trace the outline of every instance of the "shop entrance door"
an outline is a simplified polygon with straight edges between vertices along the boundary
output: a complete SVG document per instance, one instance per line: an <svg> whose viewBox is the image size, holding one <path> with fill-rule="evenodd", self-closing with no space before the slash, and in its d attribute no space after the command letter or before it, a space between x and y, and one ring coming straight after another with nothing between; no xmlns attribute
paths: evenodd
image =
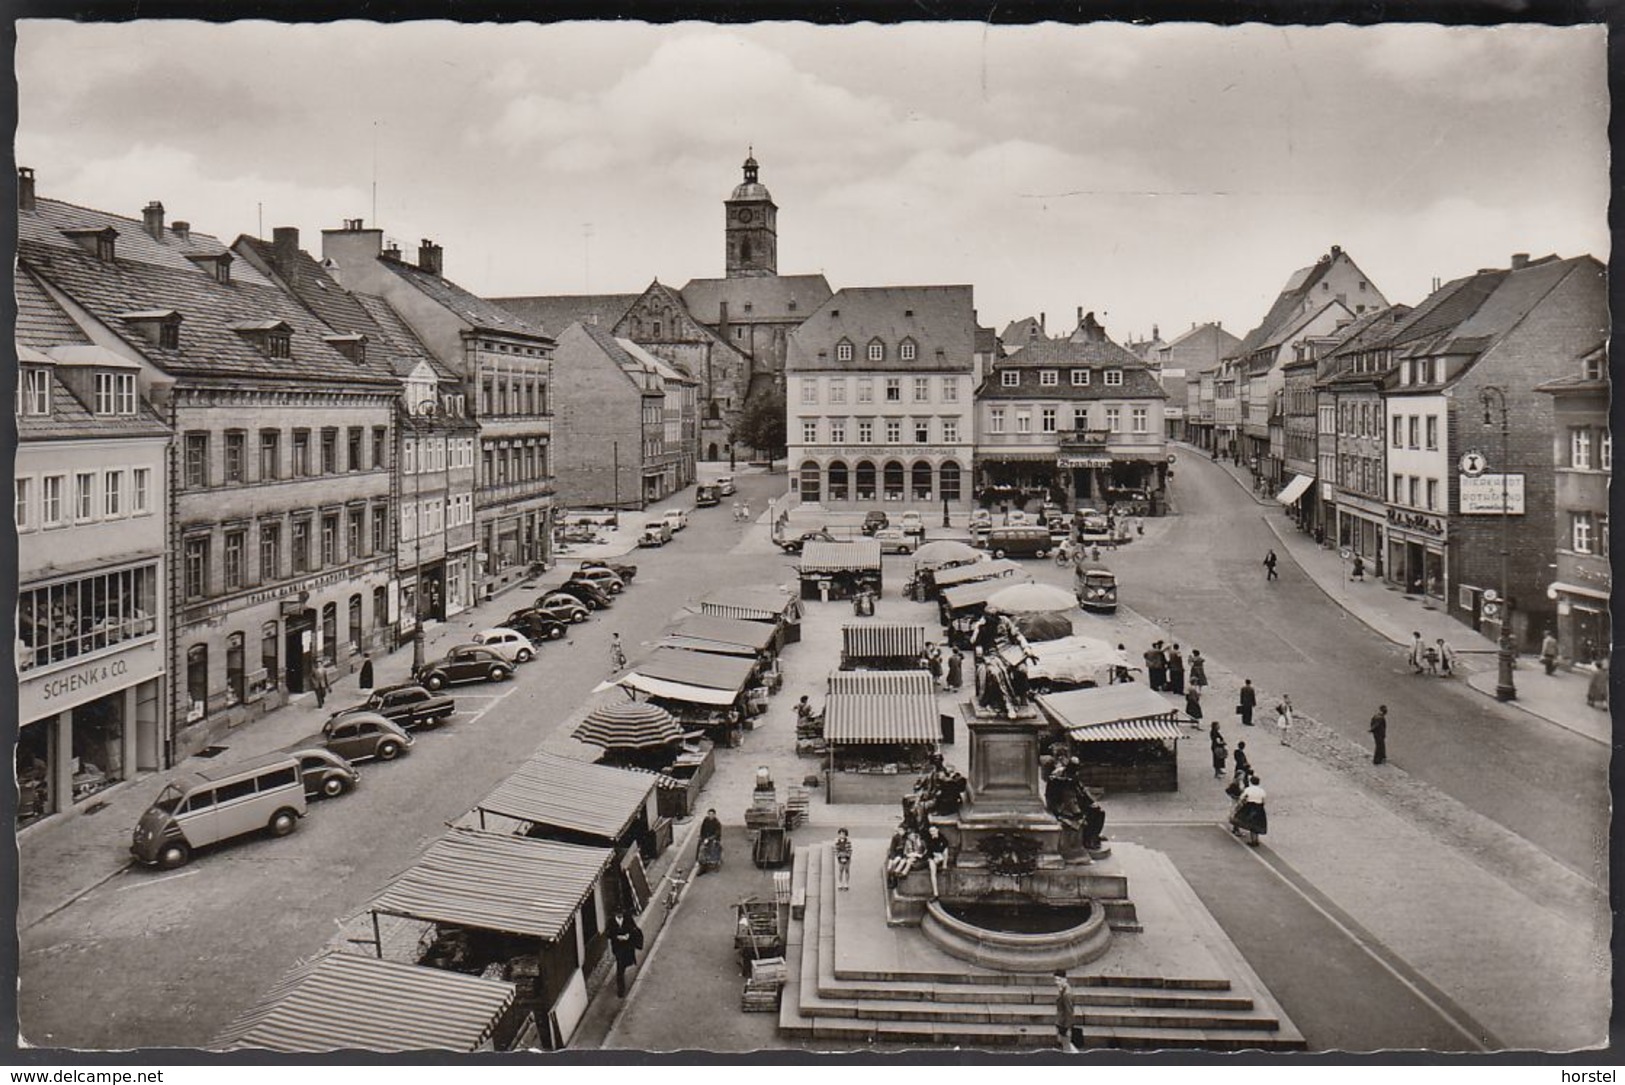
<svg viewBox="0 0 1625 1085"><path fill-rule="evenodd" d="M285 625L285 648L284 652L285 668L284 680L289 694L300 693L307 691L307 659L313 649L314 630L316 623L316 611L306 610L288 619ZM313 643L307 649L307 640Z"/></svg>

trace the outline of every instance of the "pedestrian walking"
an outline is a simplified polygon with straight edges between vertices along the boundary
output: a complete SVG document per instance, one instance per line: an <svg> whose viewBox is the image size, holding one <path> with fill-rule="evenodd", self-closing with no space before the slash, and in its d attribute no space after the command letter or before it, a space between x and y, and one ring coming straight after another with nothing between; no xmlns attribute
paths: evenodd
<svg viewBox="0 0 1625 1085"><path fill-rule="evenodd" d="M617 996L624 998L626 993L626 972L635 966L637 953L643 948L644 940L641 930L624 910L617 909L607 933L609 937L616 967Z"/></svg>
<svg viewBox="0 0 1625 1085"><path fill-rule="evenodd" d="M1245 786L1251 774L1250 760L1246 752L1246 741L1239 741L1232 752L1232 759L1233 771L1231 783L1227 787L1225 792L1233 798L1239 797L1241 791Z"/></svg>
<svg viewBox="0 0 1625 1085"><path fill-rule="evenodd" d="M1238 695L1237 713L1241 716L1241 721L1244 726L1253 726L1253 713L1256 706L1257 698L1256 692L1249 679L1244 679L1244 684Z"/></svg>
<svg viewBox="0 0 1625 1085"><path fill-rule="evenodd" d="M954 648L947 661L946 682L950 691L957 692L961 689L963 676L963 657L959 649Z"/></svg>
<svg viewBox="0 0 1625 1085"><path fill-rule="evenodd" d="M837 864L837 890L850 890L850 873L853 850L853 845L847 829L843 827L839 829L834 847L834 851Z"/></svg>
<svg viewBox="0 0 1625 1085"><path fill-rule="evenodd" d="M1424 649L1424 661L1426 672L1431 676L1439 676L1439 653L1435 645L1427 645Z"/></svg>
<svg viewBox="0 0 1625 1085"><path fill-rule="evenodd" d="M1185 692L1185 710L1192 720L1192 727L1198 729L1203 715L1200 690L1192 687Z"/></svg>
<svg viewBox="0 0 1625 1085"><path fill-rule="evenodd" d="M1425 666L1425 645L1420 632L1413 631L1413 640L1410 647L1409 662L1414 674L1422 674Z"/></svg>
<svg viewBox="0 0 1625 1085"><path fill-rule="evenodd" d="M1436 639L1436 648L1439 659L1439 664L1442 675L1447 678L1452 676L1458 661L1458 656L1454 649L1442 637Z"/></svg>
<svg viewBox="0 0 1625 1085"><path fill-rule="evenodd" d="M1589 707L1607 709L1609 701L1609 681L1608 660L1604 658L1598 660L1588 683L1586 698Z"/></svg>
<svg viewBox="0 0 1625 1085"><path fill-rule="evenodd" d="M1205 670L1205 660L1199 649L1193 649L1189 662L1189 681L1192 686L1200 690L1205 688L1209 683Z"/></svg>
<svg viewBox="0 0 1625 1085"><path fill-rule="evenodd" d="M1075 1016L1074 1002L1067 976L1065 971L1058 971L1054 973L1057 988L1056 1003L1056 1029L1058 1045L1062 1051L1070 1053L1077 1051L1073 1040Z"/></svg>
<svg viewBox="0 0 1625 1085"><path fill-rule="evenodd" d="M1167 688L1169 692L1180 694L1184 693L1185 677L1185 665L1178 643L1174 643L1166 653L1167 671Z"/></svg>
<svg viewBox="0 0 1625 1085"><path fill-rule="evenodd" d="M741 519L741 504L738 500L732 503L732 517L735 522L739 522Z"/></svg>
<svg viewBox="0 0 1625 1085"><path fill-rule="evenodd" d="M610 653L611 673L616 673L626 668L626 656L618 632L612 634L612 638L610 646Z"/></svg>
<svg viewBox="0 0 1625 1085"><path fill-rule="evenodd" d="M1375 715L1371 718L1369 729L1373 739L1374 748L1373 755L1373 764L1379 765L1386 762L1386 736L1388 724L1386 705L1380 705Z"/></svg>
<svg viewBox="0 0 1625 1085"><path fill-rule="evenodd" d="M363 652L363 660L359 672L358 687L363 691L371 691L374 686L374 664L369 653Z"/></svg>
<svg viewBox="0 0 1625 1085"><path fill-rule="evenodd" d="M1166 656L1163 649L1163 641L1158 640L1144 654L1150 688L1154 691L1161 691L1165 688L1167 669Z"/></svg>
<svg viewBox="0 0 1625 1085"><path fill-rule="evenodd" d="M1251 846L1258 846L1260 836L1268 832L1267 812L1265 808L1266 794L1257 775L1250 775L1238 798L1230 818L1232 833L1240 838L1245 831L1247 835L1246 842Z"/></svg>
<svg viewBox="0 0 1625 1085"><path fill-rule="evenodd" d="M324 707L325 699L329 689L329 683L324 664L318 661L312 669L311 686L316 698L318 707Z"/></svg>
<svg viewBox="0 0 1625 1085"><path fill-rule="evenodd" d="M1365 569L1365 565L1363 557L1356 555L1353 559L1351 577L1354 581L1364 582Z"/></svg>
<svg viewBox="0 0 1625 1085"><path fill-rule="evenodd" d="M1210 749L1215 779L1223 777L1228 758L1227 744L1220 730L1218 721L1214 719L1210 729Z"/></svg>
<svg viewBox="0 0 1625 1085"><path fill-rule="evenodd" d="M1542 640L1541 651L1541 659L1545 672L1549 676L1554 674L1558 658L1559 647L1555 632L1549 629Z"/></svg>
<svg viewBox="0 0 1625 1085"><path fill-rule="evenodd" d="M751 520L751 507L749 501L745 501L742 505L742 520L748 524Z"/></svg>
<svg viewBox="0 0 1625 1085"><path fill-rule="evenodd" d="M1281 746L1290 746L1289 735L1292 722L1292 715L1290 709L1286 704L1282 703L1277 705L1275 710L1276 714L1275 724L1278 732L1279 739Z"/></svg>
<svg viewBox="0 0 1625 1085"><path fill-rule="evenodd" d="M1278 579L1277 567L1278 559L1274 550L1270 548L1264 560L1263 564L1266 569L1266 580L1270 581Z"/></svg>
<svg viewBox="0 0 1625 1085"><path fill-rule="evenodd" d="M943 675L943 659L939 648L930 642L926 644L926 663L934 687L940 686Z"/></svg>

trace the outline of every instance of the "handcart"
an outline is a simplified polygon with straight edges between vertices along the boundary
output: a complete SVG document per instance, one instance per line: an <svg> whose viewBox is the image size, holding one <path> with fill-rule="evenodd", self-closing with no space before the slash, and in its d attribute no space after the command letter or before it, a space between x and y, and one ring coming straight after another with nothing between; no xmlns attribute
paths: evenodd
<svg viewBox="0 0 1625 1085"><path fill-rule="evenodd" d="M789 860L791 853L786 807L778 801L775 787L767 768L758 769L751 805L745 813L744 821L751 838L753 862L762 869L780 866Z"/></svg>
<svg viewBox="0 0 1625 1085"><path fill-rule="evenodd" d="M736 906L737 917L734 942L739 958L742 975L751 976L753 961L784 956L786 943L784 907L776 900L765 900L752 897L738 902Z"/></svg>
<svg viewBox="0 0 1625 1085"><path fill-rule="evenodd" d="M722 866L723 858L722 844L719 838L712 837L701 840L697 852L697 865L700 873L708 873L716 871Z"/></svg>

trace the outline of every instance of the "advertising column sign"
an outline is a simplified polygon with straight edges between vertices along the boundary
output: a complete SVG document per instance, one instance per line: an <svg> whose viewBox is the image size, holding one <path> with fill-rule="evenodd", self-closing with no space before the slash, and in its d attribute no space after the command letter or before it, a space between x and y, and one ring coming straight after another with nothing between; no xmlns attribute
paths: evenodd
<svg viewBox="0 0 1625 1085"><path fill-rule="evenodd" d="M1500 515L1503 511L1503 478L1506 478L1505 495L1506 513L1521 516L1524 512L1524 475L1481 474L1476 476L1461 474L1460 479L1459 513L1465 515Z"/></svg>

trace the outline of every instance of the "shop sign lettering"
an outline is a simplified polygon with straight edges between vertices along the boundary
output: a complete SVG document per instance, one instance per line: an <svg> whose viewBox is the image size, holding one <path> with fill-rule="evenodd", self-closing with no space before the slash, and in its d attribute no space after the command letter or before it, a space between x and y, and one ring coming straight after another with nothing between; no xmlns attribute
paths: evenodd
<svg viewBox="0 0 1625 1085"><path fill-rule="evenodd" d="M124 677L128 672L127 660L118 659L105 663L94 664L48 679L40 684L42 700L49 701L63 695L91 687L110 680Z"/></svg>
<svg viewBox="0 0 1625 1085"><path fill-rule="evenodd" d="M1057 466L1064 469L1085 468L1104 468L1112 466L1113 460L1107 457L1058 456L1057 461Z"/></svg>
<svg viewBox="0 0 1625 1085"><path fill-rule="evenodd" d="M1503 475L1497 474L1483 474L1473 477L1464 474L1459 476L1459 512L1465 515L1500 515L1503 511L1503 477L1506 477L1505 494L1505 512L1510 515L1522 515L1524 511L1524 476L1520 474Z"/></svg>

